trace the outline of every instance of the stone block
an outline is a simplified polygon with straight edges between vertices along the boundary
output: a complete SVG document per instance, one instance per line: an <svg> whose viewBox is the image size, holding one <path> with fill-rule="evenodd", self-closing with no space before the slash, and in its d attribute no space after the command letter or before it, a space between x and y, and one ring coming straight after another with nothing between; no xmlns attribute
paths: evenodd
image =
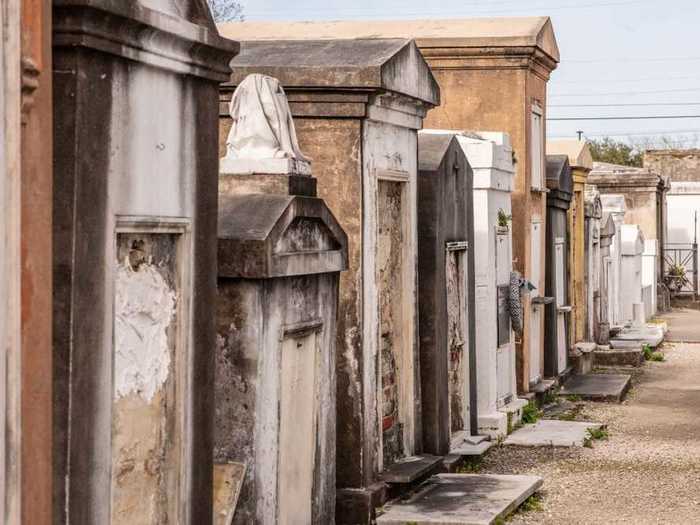
<svg viewBox="0 0 700 525"><path fill-rule="evenodd" d="M377 524L386 525L424 524L437 525L473 525L490 524L506 517L542 486L543 480L536 476L468 474L441 474L430 479L409 499L403 502L386 506L386 512L377 518Z"/></svg>
<svg viewBox="0 0 700 525"><path fill-rule="evenodd" d="M624 374L587 374L574 376L570 379L565 384L559 392L559 396L566 396L573 395L578 396L585 400L598 401L621 402L630 387L631 381L631 376Z"/></svg>
<svg viewBox="0 0 700 525"><path fill-rule="evenodd" d="M600 429L603 425L597 423L589 422L551 420L540 420L535 423L526 425L512 433L504 442L505 445L509 445L534 447L545 446L568 447L582 447L587 437L589 429Z"/></svg>
<svg viewBox="0 0 700 525"><path fill-rule="evenodd" d="M606 349L599 349L594 352L594 363L596 367L612 367L623 366L640 367L644 362L644 355L640 347L635 348L611 349L609 347Z"/></svg>

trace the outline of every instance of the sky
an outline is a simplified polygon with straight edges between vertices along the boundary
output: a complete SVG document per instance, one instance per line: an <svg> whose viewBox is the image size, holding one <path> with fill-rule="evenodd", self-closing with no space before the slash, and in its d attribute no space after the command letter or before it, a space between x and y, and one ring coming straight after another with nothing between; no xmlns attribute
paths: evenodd
<svg viewBox="0 0 700 525"><path fill-rule="evenodd" d="M473 0L433 2L422 0L356 0L352 2L337 0L243 0L245 18L250 21L267 20L409 19L424 18L523 16L551 16L561 55L561 63L553 73L549 85L548 118L678 116L699 117L674 119L547 121L548 137L575 137L579 129L589 138L608 136L646 147L700 147L700 0Z"/></svg>

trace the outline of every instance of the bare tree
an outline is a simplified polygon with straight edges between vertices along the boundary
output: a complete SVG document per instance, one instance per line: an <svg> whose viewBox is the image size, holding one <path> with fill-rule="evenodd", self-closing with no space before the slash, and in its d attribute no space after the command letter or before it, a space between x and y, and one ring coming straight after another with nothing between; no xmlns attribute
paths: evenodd
<svg viewBox="0 0 700 525"><path fill-rule="evenodd" d="M208 0L214 20L218 22L242 21L244 18L242 4L237 0Z"/></svg>

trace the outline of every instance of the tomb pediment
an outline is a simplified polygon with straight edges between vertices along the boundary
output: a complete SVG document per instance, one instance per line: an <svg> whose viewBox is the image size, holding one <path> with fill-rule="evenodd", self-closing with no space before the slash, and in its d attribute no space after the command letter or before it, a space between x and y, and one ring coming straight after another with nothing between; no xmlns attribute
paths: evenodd
<svg viewBox="0 0 700 525"><path fill-rule="evenodd" d="M219 196L218 245L219 276L233 278L268 278L342 271L347 267L347 238L337 221L321 199L311 197L258 194Z"/></svg>
<svg viewBox="0 0 700 525"><path fill-rule="evenodd" d="M277 78L285 89L300 88L376 91L387 91L419 100L432 107L440 103L440 90L431 70L413 40L403 38L383 39L346 39L324 40L269 40L261 33L256 39L242 42L241 53L231 62L232 72L230 85L238 85L248 74L259 73Z"/></svg>
<svg viewBox="0 0 700 525"><path fill-rule="evenodd" d="M546 179L547 187L550 191L547 197L548 204L550 203L568 208L568 202L571 201L573 189L573 179L569 162L568 156L564 155L547 155L546 160Z"/></svg>

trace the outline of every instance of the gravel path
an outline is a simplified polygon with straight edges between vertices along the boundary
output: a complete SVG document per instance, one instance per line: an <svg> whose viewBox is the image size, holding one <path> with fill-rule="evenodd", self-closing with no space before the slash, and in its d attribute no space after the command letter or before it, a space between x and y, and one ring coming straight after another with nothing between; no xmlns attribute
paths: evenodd
<svg viewBox="0 0 700 525"><path fill-rule="evenodd" d="M641 374L635 377L633 389L621 405L583 403L582 414L585 419L608 424L609 440L593 442L593 448L571 449L525 449L514 447L495 447L483 461L480 472L534 474L542 476L545 481L540 509L518 512L508 522L512 524L600 524L619 523L642 524L700 524L700 344L678 344L665 346L666 361L646 363Z"/></svg>

